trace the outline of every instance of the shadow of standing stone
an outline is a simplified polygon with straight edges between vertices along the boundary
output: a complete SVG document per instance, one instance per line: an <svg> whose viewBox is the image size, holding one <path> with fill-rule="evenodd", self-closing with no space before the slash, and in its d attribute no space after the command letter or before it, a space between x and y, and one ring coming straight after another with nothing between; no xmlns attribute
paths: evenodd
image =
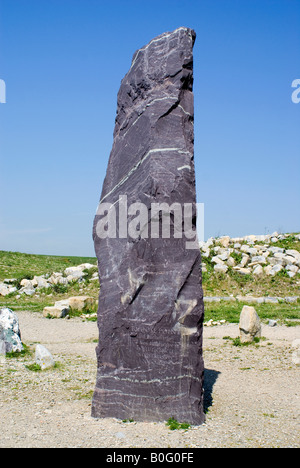
<svg viewBox="0 0 300 468"><path fill-rule="evenodd" d="M217 380L219 375L221 372L211 369L207 369L206 367L204 374L204 410L205 414L208 412L213 403L213 388Z"/></svg>

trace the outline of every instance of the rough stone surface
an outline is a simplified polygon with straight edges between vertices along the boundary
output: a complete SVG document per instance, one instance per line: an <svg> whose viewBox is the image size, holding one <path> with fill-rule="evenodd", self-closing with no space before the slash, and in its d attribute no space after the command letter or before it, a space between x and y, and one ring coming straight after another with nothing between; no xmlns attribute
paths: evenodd
<svg viewBox="0 0 300 468"><path fill-rule="evenodd" d="M241 313L239 325L240 334L240 338L242 343L251 342L257 337L257 338L261 337L261 323L256 311L254 307L248 306L244 306Z"/></svg>
<svg viewBox="0 0 300 468"><path fill-rule="evenodd" d="M98 372L92 407L92 416L151 421L163 421L171 417L194 424L204 422L203 405L203 376L204 368L202 354L203 296L201 284L201 255L198 249L192 250L186 249L186 238L146 238L140 234L137 238L117 236L113 239L100 239L96 232L100 217L98 209L93 232L98 261L101 287L98 312L99 344L97 348ZM195 209L195 192L193 111L193 47L196 33L188 28L180 28L173 32L163 34L135 53L130 70L122 81L118 96L118 104L113 146L103 187L100 203L119 204L119 197L126 194L128 206L139 201L150 208L151 203L192 203Z"/></svg>
<svg viewBox="0 0 300 468"><path fill-rule="evenodd" d="M24 349L21 340L21 336L18 317L13 311L8 308L2 308L0 311L0 341L3 341L5 344L5 349L6 353L11 352L20 352ZM2 344L2 350L4 347L3 342Z"/></svg>

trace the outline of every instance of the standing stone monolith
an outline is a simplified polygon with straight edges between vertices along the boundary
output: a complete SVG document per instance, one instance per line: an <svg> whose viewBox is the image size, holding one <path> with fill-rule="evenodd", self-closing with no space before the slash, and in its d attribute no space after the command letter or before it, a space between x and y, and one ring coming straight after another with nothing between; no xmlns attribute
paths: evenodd
<svg viewBox="0 0 300 468"><path fill-rule="evenodd" d="M163 421L173 417L179 421L200 424L204 422L203 403L203 377L202 338L204 307L201 280L201 258L196 235L196 204L194 158L194 145L193 48L196 36L193 30L181 27L173 32L160 35L134 54L131 67L122 82L119 92L113 146L110 156L99 205L94 223L93 237L99 266L100 288L98 316L99 342L97 348L98 372L92 407L93 417L110 417L148 421ZM194 237L194 248L189 242Z"/></svg>

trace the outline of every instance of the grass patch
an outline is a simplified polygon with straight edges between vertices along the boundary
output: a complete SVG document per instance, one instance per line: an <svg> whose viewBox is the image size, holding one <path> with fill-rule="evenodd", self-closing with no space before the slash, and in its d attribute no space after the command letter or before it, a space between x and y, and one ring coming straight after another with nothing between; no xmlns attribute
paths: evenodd
<svg viewBox="0 0 300 468"><path fill-rule="evenodd" d="M97 316L94 316L94 314L97 314L98 306L99 305L95 304L92 306L88 306L81 310L76 310L70 309L69 316L72 317L78 317L85 316L85 319L89 321L97 321Z"/></svg>
<svg viewBox="0 0 300 468"><path fill-rule="evenodd" d="M211 260L215 254L214 249L211 248L209 257L202 256L202 261L207 271L202 274L204 295L209 296L228 296L232 293L234 296L241 295L251 295L256 297L271 296L276 296L281 297L299 295L299 276L297 275L291 279L284 269L273 277L265 275L258 277L252 274L243 275L229 266L227 274L219 274L214 271L214 264ZM279 247L288 250L292 249L300 252L300 243L293 233L288 237L275 243L269 245L273 247ZM231 256L235 261L237 265L241 262L243 256L242 252L231 252ZM257 242L254 244L258 245L261 243ZM273 256L272 252L269 257L270 258Z"/></svg>
<svg viewBox="0 0 300 468"><path fill-rule="evenodd" d="M77 394L77 398L80 400L84 399L91 400L93 396L94 391L92 390L87 391L89 392Z"/></svg>
<svg viewBox="0 0 300 468"><path fill-rule="evenodd" d="M299 321L287 320L286 319L285 324L288 327L292 327L299 326L300 324L300 322Z"/></svg>
<svg viewBox="0 0 300 468"><path fill-rule="evenodd" d="M57 294L65 294L67 293L69 288L68 285L57 284L55 284L51 287L53 288L46 288L49 290L49 289L51 290L52 289L52 293L53 292Z"/></svg>
<svg viewBox="0 0 300 468"><path fill-rule="evenodd" d="M24 349L20 352L10 352L6 353L5 357L8 359L21 358L26 356L30 356L32 355L32 351L31 350L28 346L23 343L22 342L23 348Z"/></svg>
<svg viewBox="0 0 300 468"><path fill-rule="evenodd" d="M300 243L293 234L285 239L279 240L276 242L271 244L271 246L278 247L282 248L286 250L296 250L300 252Z"/></svg>
<svg viewBox="0 0 300 468"><path fill-rule="evenodd" d="M42 371L42 369L40 365L35 363L27 365L24 366L29 370L34 372L38 372Z"/></svg>
<svg viewBox="0 0 300 468"><path fill-rule="evenodd" d="M92 277L95 273L98 273L98 267L96 266L93 268L83 270L83 272L85 275L85 277L84 278L87 283L89 283Z"/></svg>
<svg viewBox="0 0 300 468"><path fill-rule="evenodd" d="M241 253L233 252L230 254L233 259L235 260L236 264L237 265L241 263L243 256L243 254Z"/></svg>
<svg viewBox="0 0 300 468"><path fill-rule="evenodd" d="M233 339L232 338L232 342L233 346L240 347L245 347L250 346L254 344L258 344L260 342L260 338L256 337L255 336L252 342L241 342L240 337L237 337Z"/></svg>
<svg viewBox="0 0 300 468"><path fill-rule="evenodd" d="M53 366L43 370L39 364L35 363L29 364L24 366L30 371L35 372L45 372L50 371L54 369L61 369L63 368L63 364L58 361L56 361Z"/></svg>
<svg viewBox="0 0 300 468"><path fill-rule="evenodd" d="M99 281L91 281L93 275L97 270L97 259L92 257L72 257L37 255L0 251L0 282L7 278L16 278L15 284L18 288L22 279L31 279L36 276L58 272L62 272L69 266L74 266L84 263L90 263L96 266L89 270L85 270L85 281L81 283L75 282L64 285L55 285L47 289L40 289L35 296L22 295L17 299L18 291L5 297L0 297L0 307L8 307L16 312L24 310L41 313L45 307L54 305L55 302L75 295L88 295L97 299L99 294ZM290 279L284 270L274 277L264 276L256 278L252 275L242 275L230 268L226 274L215 274L212 261L213 251L209 258L201 258L208 271L203 273L203 288L205 296L251 295L255 297L274 296L282 297L299 295L299 276ZM296 321L300 319L300 302L293 304L253 304L258 314L262 320L273 319L283 323L289 318L288 326L299 325ZM225 320L232 323L238 323L243 303L221 301L221 303L205 303L205 320ZM300 243L293 235L272 245L288 249L294 249L300 251ZM98 311L93 308L77 313L72 311L70 316L85 315L86 320L96 321L96 317L92 316ZM232 255L238 263L241 259L241 253L233 253Z"/></svg>
<svg viewBox="0 0 300 468"><path fill-rule="evenodd" d="M7 278L16 280L13 285L19 289L22 279L33 279L33 277L47 274L51 275L54 272L63 272L67 267L79 265L85 263L95 264L95 268L86 271L88 274L84 283L73 282L66 285L57 284L49 288L40 289L36 291L36 295L30 296L22 295L17 299L18 291L4 297L0 296L0 307L6 307L10 308L16 312L25 310L33 312L42 312L45 307L52 306L55 302L66 298L66 295L73 296L87 294L98 299L99 289L99 285L98 281L90 281L92 275L97 269L97 259L94 257L77 257L53 256L26 254L15 252L10 252L0 251L0 282ZM84 287L84 292L80 291Z"/></svg>
<svg viewBox="0 0 300 468"><path fill-rule="evenodd" d="M38 276L46 273L59 272L63 272L67 267L79 265L85 263L97 264L97 259L94 257L79 257L67 256L69 257L27 254L16 252L12 252L0 251L0 281L2 281L6 278L28 279L32 279L34 275Z"/></svg>
<svg viewBox="0 0 300 468"><path fill-rule="evenodd" d="M184 422L185 423L180 423L174 418L169 418L167 422L166 421L166 426L168 426L170 430L177 430L184 429L182 430L187 430L192 426L188 423Z"/></svg>
<svg viewBox="0 0 300 468"><path fill-rule="evenodd" d="M290 326L300 325L300 323L295 320L300 320L300 306L299 301L295 304L280 303L278 304L252 304L257 312L261 320L266 321L272 319ZM205 303L205 322L211 319L215 321L222 320L232 323L239 323L240 316L243 306L249 304L237 302L233 303L229 303L225 301L222 301L218 303ZM286 320L290 320L287 323Z"/></svg>

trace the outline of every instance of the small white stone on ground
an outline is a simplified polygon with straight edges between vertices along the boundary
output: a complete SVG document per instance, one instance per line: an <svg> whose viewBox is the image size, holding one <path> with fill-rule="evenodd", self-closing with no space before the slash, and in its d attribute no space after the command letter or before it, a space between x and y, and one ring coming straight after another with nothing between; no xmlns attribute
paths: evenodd
<svg viewBox="0 0 300 468"><path fill-rule="evenodd" d="M240 339L242 343L251 342L256 338L261 338L261 323L256 311L254 307L248 306L244 306L241 313L240 318L239 326L240 334Z"/></svg>
<svg viewBox="0 0 300 468"><path fill-rule="evenodd" d="M55 362L50 352L42 345L38 344L36 347L35 358L36 364L40 365L41 369L44 370L55 366Z"/></svg>

